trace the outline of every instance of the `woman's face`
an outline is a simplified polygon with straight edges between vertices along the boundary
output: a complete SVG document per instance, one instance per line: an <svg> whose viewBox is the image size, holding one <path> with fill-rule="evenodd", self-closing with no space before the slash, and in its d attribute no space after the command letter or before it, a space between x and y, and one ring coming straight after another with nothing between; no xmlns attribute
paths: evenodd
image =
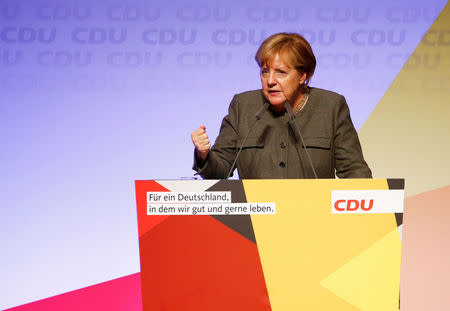
<svg viewBox="0 0 450 311"><path fill-rule="evenodd" d="M260 74L263 92L264 95L274 109L281 111L284 110L284 102L288 101L294 107L300 103L301 97L302 86L306 78L306 73L300 74L295 68L291 66L278 54L274 55L269 61L261 67L261 74Z"/></svg>

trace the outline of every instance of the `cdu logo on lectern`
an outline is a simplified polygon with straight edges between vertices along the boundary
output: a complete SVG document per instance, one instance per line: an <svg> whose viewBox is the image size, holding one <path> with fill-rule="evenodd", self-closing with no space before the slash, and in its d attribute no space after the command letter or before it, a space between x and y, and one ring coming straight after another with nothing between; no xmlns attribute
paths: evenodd
<svg viewBox="0 0 450 311"><path fill-rule="evenodd" d="M332 214L353 214L376 213L403 213L404 190L333 190L331 194L331 206Z"/></svg>
<svg viewBox="0 0 450 311"><path fill-rule="evenodd" d="M335 210L340 212L349 211L356 211L359 209L362 211L370 211L373 207L374 203L374 199L369 199L371 200L362 199L364 200L336 200L334 204L334 208ZM365 202L368 201L368 203Z"/></svg>

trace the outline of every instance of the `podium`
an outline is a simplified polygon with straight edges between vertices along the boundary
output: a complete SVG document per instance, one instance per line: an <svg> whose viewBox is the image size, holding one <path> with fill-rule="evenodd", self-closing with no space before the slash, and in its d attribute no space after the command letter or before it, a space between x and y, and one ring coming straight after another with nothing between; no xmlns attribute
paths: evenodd
<svg viewBox="0 0 450 311"><path fill-rule="evenodd" d="M285 180L158 180L136 181L136 191L143 304L143 310L215 310L275 310L399 310L401 237L404 179L345 179Z"/></svg>

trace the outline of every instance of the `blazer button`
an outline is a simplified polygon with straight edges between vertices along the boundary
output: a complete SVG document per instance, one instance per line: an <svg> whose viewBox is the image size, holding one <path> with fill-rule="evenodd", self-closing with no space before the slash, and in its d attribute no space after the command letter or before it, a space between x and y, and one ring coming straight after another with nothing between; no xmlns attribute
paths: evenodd
<svg viewBox="0 0 450 311"><path fill-rule="evenodd" d="M279 164L279 165L281 168L285 168L286 165L285 162L281 161Z"/></svg>
<svg viewBox="0 0 450 311"><path fill-rule="evenodd" d="M287 144L285 142L281 142L283 143L280 143L280 147L283 149L287 147Z"/></svg>

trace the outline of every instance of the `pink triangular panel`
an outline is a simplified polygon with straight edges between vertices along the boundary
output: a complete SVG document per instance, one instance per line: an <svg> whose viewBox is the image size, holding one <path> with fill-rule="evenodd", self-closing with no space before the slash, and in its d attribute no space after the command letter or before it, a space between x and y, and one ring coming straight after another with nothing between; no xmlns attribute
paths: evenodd
<svg viewBox="0 0 450 311"><path fill-rule="evenodd" d="M140 273L136 273L131 275L91 286L59 295L31 303L8 309L8 311L63 311L95 311L103 310L114 311L142 311L142 303L141 288Z"/></svg>

